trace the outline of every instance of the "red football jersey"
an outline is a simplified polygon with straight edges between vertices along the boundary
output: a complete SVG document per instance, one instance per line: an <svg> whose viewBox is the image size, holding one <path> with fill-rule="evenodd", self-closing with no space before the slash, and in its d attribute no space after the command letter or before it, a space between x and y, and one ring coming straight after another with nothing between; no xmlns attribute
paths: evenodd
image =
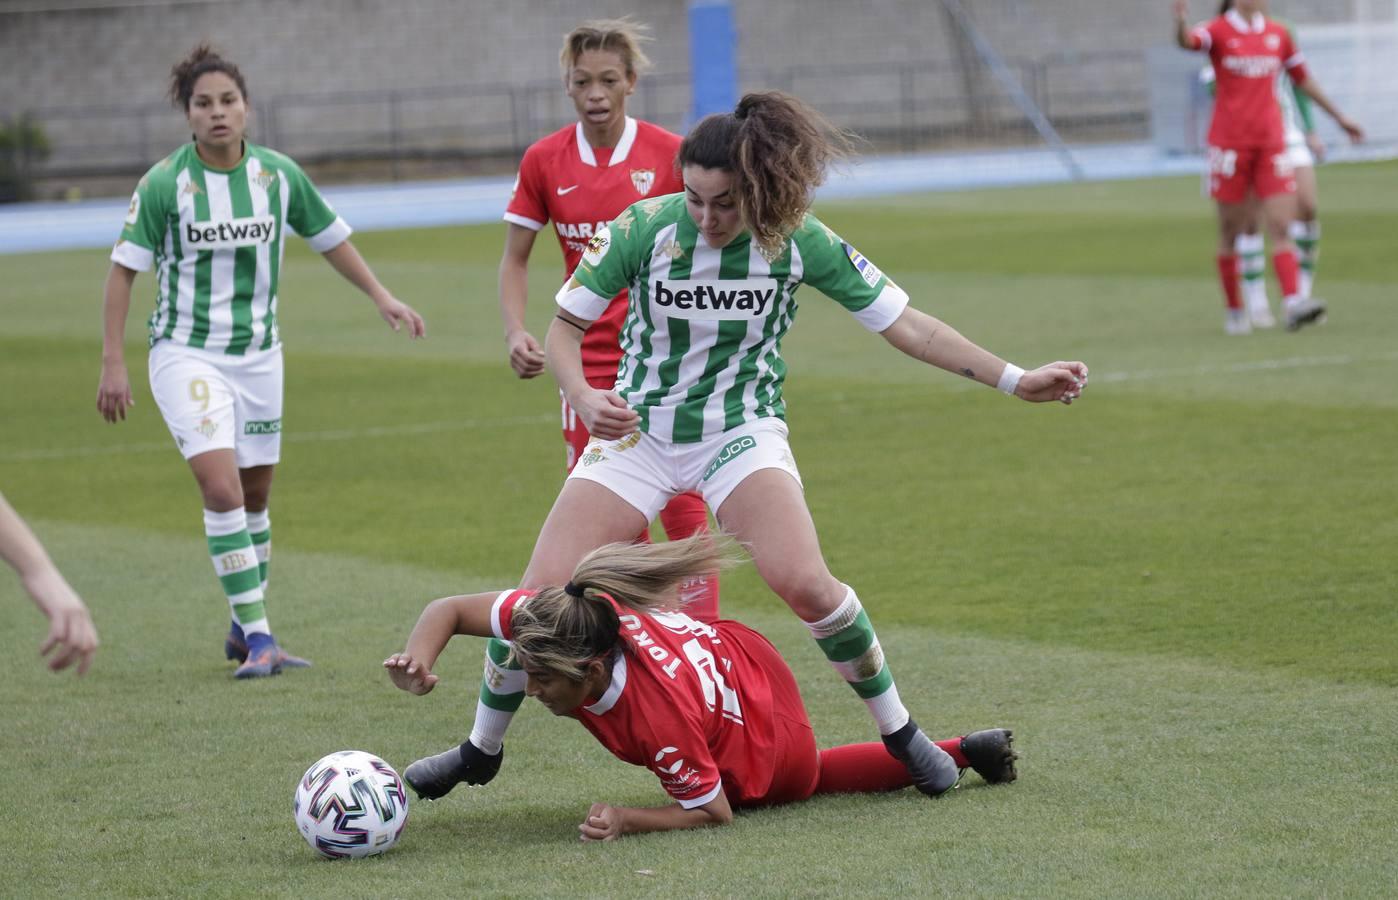
<svg viewBox="0 0 1398 900"><path fill-rule="evenodd" d="M627 117L622 137L615 148L594 148L586 141L581 122L564 128L532 144L524 155L504 220L537 231L552 221L565 258L565 280L578 264L590 238L630 205L644 198L679 192L684 188L674 163L682 138L657 126ZM626 292L621 291L585 335L581 349L585 377L615 377L621 356L619 333L627 311Z"/></svg>
<svg viewBox="0 0 1398 900"><path fill-rule="evenodd" d="M611 684L596 702L574 711L577 718L609 751L623 761L650 769L659 779L669 796L688 809L713 801L722 786L732 807L747 805L766 797L781 759L776 737L777 716L807 722L799 697L774 689L766 666L781 664L775 649L762 635L736 622L721 620L709 626L680 613L641 613L614 602L625 647L614 660ZM510 621L517 603L526 602L532 592L507 590L498 597L491 612L492 629L501 640L510 640Z"/></svg>
<svg viewBox="0 0 1398 900"><path fill-rule="evenodd" d="M1275 95L1276 77L1283 67L1298 85L1307 77L1303 57L1294 45L1286 28L1258 13L1248 20L1234 9L1224 15L1195 27L1190 34L1194 49L1208 52L1217 78L1215 106L1208 138L1209 145L1224 148L1280 148L1284 146L1284 133L1280 108Z"/></svg>

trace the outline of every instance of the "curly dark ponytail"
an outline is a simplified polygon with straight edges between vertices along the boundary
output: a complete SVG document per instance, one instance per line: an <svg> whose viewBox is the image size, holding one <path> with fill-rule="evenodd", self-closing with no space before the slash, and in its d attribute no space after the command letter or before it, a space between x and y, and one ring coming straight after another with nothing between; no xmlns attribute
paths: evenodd
<svg viewBox="0 0 1398 900"><path fill-rule="evenodd" d="M201 42L182 60L172 67L168 95L174 105L188 112L195 84L201 76L210 72L220 72L229 76L236 83L245 102L250 99L244 78L236 64L224 58L206 42Z"/></svg>
<svg viewBox="0 0 1398 900"><path fill-rule="evenodd" d="M693 165L732 172L734 179L734 194L744 223L760 251L771 258L779 254L788 236L800 225L812 202L814 189L824 182L828 164L851 154L851 136L833 126L823 116L793 96L773 91L744 94L733 113L711 115L698 122L681 144L678 158L679 166Z"/></svg>

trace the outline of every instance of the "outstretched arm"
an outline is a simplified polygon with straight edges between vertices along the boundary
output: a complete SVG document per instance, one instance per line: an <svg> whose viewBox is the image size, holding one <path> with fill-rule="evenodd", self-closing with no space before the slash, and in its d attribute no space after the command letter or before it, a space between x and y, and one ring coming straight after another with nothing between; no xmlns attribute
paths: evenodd
<svg viewBox="0 0 1398 900"><path fill-rule="evenodd" d="M1316 80L1308 74L1303 81L1296 85L1298 90L1308 96L1328 114L1349 136L1352 142L1357 143L1361 142L1365 136L1362 127L1341 112L1322 90Z"/></svg>
<svg viewBox="0 0 1398 900"><path fill-rule="evenodd" d="M1188 0L1174 0L1172 5L1175 22L1175 38L1178 45L1182 48L1189 50L1195 50L1199 49L1195 44L1189 33L1188 12Z"/></svg>
<svg viewBox="0 0 1398 900"><path fill-rule="evenodd" d="M478 594L450 596L434 600L424 609L410 635L405 649L387 658L383 664L396 687L415 694L425 694L432 690L439 679L431 670L440 654L452 636L459 634L493 637L489 615L499 591Z"/></svg>
<svg viewBox="0 0 1398 900"><path fill-rule="evenodd" d="M374 303L383 319L397 332L406 324L410 337L417 338L425 336L425 325L421 316L411 307L394 297L378 280L350 240L345 240L322 255L338 273L368 296Z"/></svg>
<svg viewBox="0 0 1398 900"><path fill-rule="evenodd" d="M945 323L910 306L881 334L892 345L910 357L966 377L1031 402L1058 401L1067 404L1080 397L1087 384L1088 368L1081 362L1055 362L1027 372L1008 363L970 341Z"/></svg>
<svg viewBox="0 0 1398 900"><path fill-rule="evenodd" d="M26 591L50 622L49 632L40 649L41 656L57 650L47 664L56 672L77 661L77 674L86 673L98 646L98 637L87 608L62 576L32 532L4 498L0 494L0 556L16 570Z"/></svg>
<svg viewBox="0 0 1398 900"><path fill-rule="evenodd" d="M672 830L730 824L733 818L732 809L721 787L717 796L706 804L688 810L676 802L662 807L618 807L603 803L593 803L583 823L579 827L581 841L611 841L625 834Z"/></svg>

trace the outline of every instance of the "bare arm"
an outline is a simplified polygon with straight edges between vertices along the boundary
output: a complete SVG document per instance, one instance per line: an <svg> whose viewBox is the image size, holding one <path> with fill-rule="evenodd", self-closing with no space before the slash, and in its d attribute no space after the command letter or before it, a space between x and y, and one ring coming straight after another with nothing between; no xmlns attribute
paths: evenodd
<svg viewBox="0 0 1398 900"><path fill-rule="evenodd" d="M1007 392L1030 402L1058 401L1068 404L1079 397L1086 386L1088 370L1082 362L1055 362L1028 372L1020 370L970 341L945 323L910 306L881 334L893 346L910 357Z"/></svg>
<svg viewBox="0 0 1398 900"><path fill-rule="evenodd" d="M407 326L410 337L417 338L425 336L425 325L421 316L409 306L396 298L380 283L350 240L346 240L322 255L339 274L364 293L373 301L383 319L397 332L403 325Z"/></svg>
<svg viewBox="0 0 1398 900"><path fill-rule="evenodd" d="M1360 126L1341 112L1322 90L1316 80L1308 74L1304 81L1297 84L1298 90L1308 96L1329 115L1349 136L1352 142L1357 143L1363 141L1364 133Z"/></svg>
<svg viewBox="0 0 1398 900"><path fill-rule="evenodd" d="M104 285L103 298L103 338L102 367L96 404L98 411L107 422L114 423L125 418L127 409L135 405L130 388L128 374L124 359L124 334L131 301L132 286L137 272L113 262Z"/></svg>
<svg viewBox="0 0 1398 900"><path fill-rule="evenodd" d="M498 592L441 597L429 603L420 616L409 637L405 649L385 660L384 665L396 687L416 694L429 693L439 680L432 668L451 637L458 634L492 637L490 613Z"/></svg>
<svg viewBox="0 0 1398 900"><path fill-rule="evenodd" d="M40 655L46 655L56 647L57 651L47 664L56 672L77 661L79 676L87 671L98 646L98 637L87 608L53 563L36 537L7 501L0 494L0 556L15 569L25 590L50 622L49 632L40 649Z"/></svg>
<svg viewBox="0 0 1398 900"><path fill-rule="evenodd" d="M1173 11L1175 22L1175 40L1182 49L1192 50L1196 49L1189 34L1188 9L1188 0L1174 0Z"/></svg>
<svg viewBox="0 0 1398 900"><path fill-rule="evenodd" d="M579 825L580 837L582 841L612 841L621 835L731 824L733 817L732 809L721 787L718 795L706 805L686 809L676 802L662 807L617 807L602 803L593 803L584 822Z"/></svg>
<svg viewBox="0 0 1398 900"><path fill-rule="evenodd" d="M544 370L544 354L538 341L525 328L525 311L527 303L527 265L537 233L529 228L513 223L508 223L505 246L499 268L498 281L499 303L511 367L521 379L534 378Z"/></svg>
<svg viewBox="0 0 1398 900"><path fill-rule="evenodd" d="M581 345L584 332L590 323L560 309L547 334L545 349L548 365L569 405L576 411L592 435L602 440L614 440L630 434L639 426L639 417L616 392L593 389L586 381L581 360Z"/></svg>

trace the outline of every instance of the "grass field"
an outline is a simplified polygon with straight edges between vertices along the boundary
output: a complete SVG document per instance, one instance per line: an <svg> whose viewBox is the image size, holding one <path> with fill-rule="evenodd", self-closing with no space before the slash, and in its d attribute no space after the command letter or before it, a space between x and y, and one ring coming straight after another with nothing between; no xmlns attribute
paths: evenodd
<svg viewBox="0 0 1398 900"><path fill-rule="evenodd" d="M379 668L432 596L514 584L562 477L556 394L549 379L518 383L505 365L494 298L499 226L359 235L356 241L383 280L428 317L429 339L416 345L386 332L369 306L299 243L287 254L281 311L287 356L286 435L272 505L276 549L268 611L282 641L317 667L257 683L234 683L219 649L228 614L204 553L197 492L148 395L142 325L153 286L140 278L128 354L138 404L128 423L108 427L92 409L99 369L102 251L0 257L0 489L26 515L94 612L104 644L88 677L51 676L35 658L43 623L11 577L0 577L0 753L10 761L12 807L0 856L0 896L424 896L657 895L1380 896L1398 884L1398 468L1398 327L1392 191L1398 164L1322 169L1324 252L1318 292L1333 304L1329 324L1302 332L1225 338L1212 270L1212 214L1189 179L918 196L823 206L822 217L901 283L920 305L1020 365L1080 357L1093 368L1089 394L1072 408L1027 406L904 359L812 292L787 343L789 423L830 568L861 591L913 714L936 737L997 724L1015 728L1023 758L1019 783L989 789L972 775L955 795L933 802L916 794L831 798L741 816L729 829L628 838L614 845L578 845L574 827L594 799L642 805L663 799L651 776L618 763L578 727L528 704L509 735L505 768L493 784L414 806L400 847L358 864L320 862L293 830L294 781L321 754L354 746L398 765L446 747L469 730L482 642L460 639L442 659L443 685L426 699L395 692ZM782 604L746 569L724 580L725 612L767 632L792 662L823 744L871 739L869 719ZM541 240L530 317L543 331L559 262Z"/></svg>

